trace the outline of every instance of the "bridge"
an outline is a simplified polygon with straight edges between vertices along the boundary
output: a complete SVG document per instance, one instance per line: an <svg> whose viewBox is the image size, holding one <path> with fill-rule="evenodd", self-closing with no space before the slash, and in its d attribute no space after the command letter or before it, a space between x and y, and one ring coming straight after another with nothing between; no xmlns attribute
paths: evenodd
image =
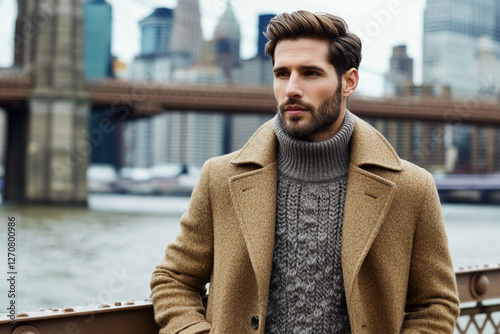
<svg viewBox="0 0 500 334"><path fill-rule="evenodd" d="M116 111L118 117L130 118L147 117L172 110L194 110L206 112L245 113L254 113L275 114L276 104L271 87L263 86L233 84L229 85L215 84L210 85L196 84L145 82L107 79L87 81L86 88L90 93L92 109L111 108ZM348 109L360 117L370 117L386 119L425 121L444 123L456 123L500 125L500 107L498 103L475 100L453 100L449 98L409 96L405 97L388 97L382 98L355 96L349 99ZM0 71L0 106L8 110L23 110L27 108L33 84L29 76L2 75Z"/></svg>

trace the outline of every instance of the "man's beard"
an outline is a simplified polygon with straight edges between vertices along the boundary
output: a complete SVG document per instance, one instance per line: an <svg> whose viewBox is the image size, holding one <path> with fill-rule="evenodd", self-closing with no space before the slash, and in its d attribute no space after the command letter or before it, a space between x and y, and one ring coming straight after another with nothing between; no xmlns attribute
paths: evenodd
<svg viewBox="0 0 500 334"><path fill-rule="evenodd" d="M294 138L302 140L306 140L315 134L326 132L339 118L341 106L341 86L339 85L338 89L330 96L323 101L317 109L312 104L306 103L298 99L288 99L278 107L283 123L283 128L285 133ZM307 124L298 127L297 124L300 120L302 116L293 116L289 117L285 120L284 115L286 112L286 107L290 105L299 105L306 109L311 113L311 117Z"/></svg>

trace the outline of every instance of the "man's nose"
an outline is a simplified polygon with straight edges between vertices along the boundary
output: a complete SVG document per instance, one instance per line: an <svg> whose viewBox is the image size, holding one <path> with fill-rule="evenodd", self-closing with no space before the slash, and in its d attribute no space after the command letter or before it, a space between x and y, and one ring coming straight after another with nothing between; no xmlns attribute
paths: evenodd
<svg viewBox="0 0 500 334"><path fill-rule="evenodd" d="M289 98L302 98L303 94L301 86L300 79L297 75L293 74L289 76L289 79L287 84L286 93L286 97Z"/></svg>

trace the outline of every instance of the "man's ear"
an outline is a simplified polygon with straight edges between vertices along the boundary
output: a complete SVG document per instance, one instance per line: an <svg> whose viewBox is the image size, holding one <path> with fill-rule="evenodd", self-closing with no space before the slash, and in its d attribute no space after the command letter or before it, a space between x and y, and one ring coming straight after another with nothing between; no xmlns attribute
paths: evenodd
<svg viewBox="0 0 500 334"><path fill-rule="evenodd" d="M345 72L342 77L342 96L343 98L347 98L351 96L355 91L357 87L359 81L359 77L358 72L355 68L351 68L351 69Z"/></svg>

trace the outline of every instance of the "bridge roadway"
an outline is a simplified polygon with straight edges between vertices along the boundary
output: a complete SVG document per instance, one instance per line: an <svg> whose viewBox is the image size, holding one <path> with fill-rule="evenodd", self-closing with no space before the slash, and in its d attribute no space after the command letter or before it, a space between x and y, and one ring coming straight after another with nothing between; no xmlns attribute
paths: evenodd
<svg viewBox="0 0 500 334"><path fill-rule="evenodd" d="M81 307L71 307L43 309L33 312L17 312L15 325L11 324L9 314L0 315L0 333L21 334L77 333L82 334L106 333L111 334L117 333L124 334L149 334L158 333L159 328L154 319L153 307L150 300L140 301L116 302L112 305L108 304L93 305ZM490 322L498 330L500 326L497 315L500 311L500 304L496 298L500 298L500 264L470 267L465 268L461 267L456 270L456 274L459 297L462 303L475 302L475 306L468 306L462 305L461 312L457 329L459 333L481 333L488 334L493 332L479 328L484 320L476 319L476 315L486 316L485 322Z"/></svg>
<svg viewBox="0 0 500 334"><path fill-rule="evenodd" d="M210 112L245 113L275 113L276 105L271 88L267 86L225 85L212 85L144 82L115 80L88 81L88 87L92 99L93 109L110 108L121 118L147 117L170 110L192 110ZM417 97L378 98L355 96L349 99L348 108L358 116L397 119L408 119L426 121L477 124L500 125L500 107L498 103L486 102L478 100L453 100L445 98ZM0 72L0 106L9 110L26 110L32 87L32 81L26 76L8 76Z"/></svg>

